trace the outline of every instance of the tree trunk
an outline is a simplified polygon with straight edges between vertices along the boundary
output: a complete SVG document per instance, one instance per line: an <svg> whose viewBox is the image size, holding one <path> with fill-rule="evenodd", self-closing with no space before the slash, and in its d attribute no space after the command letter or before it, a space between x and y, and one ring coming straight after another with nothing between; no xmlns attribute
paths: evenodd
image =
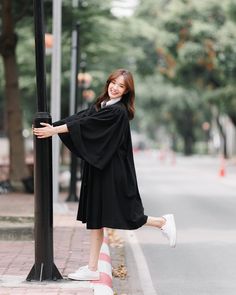
<svg viewBox="0 0 236 295"><path fill-rule="evenodd" d="M187 157L188 156L193 154L193 140L191 136L186 135L184 138L184 153Z"/></svg>
<svg viewBox="0 0 236 295"><path fill-rule="evenodd" d="M230 118L234 126L236 127L236 114L232 112L233 113L228 113L228 115Z"/></svg>
<svg viewBox="0 0 236 295"><path fill-rule="evenodd" d="M3 57L5 81L6 114L7 116L7 130L9 141L10 151L9 149L10 163L10 172L9 176L13 186L19 185L22 179L28 177L27 167L25 161L24 139L22 133L22 113L20 105L20 95L18 79L18 74L16 58L16 51L17 37L14 31L14 23L12 13L11 0L2 0L2 33L0 43L0 52Z"/></svg>
<svg viewBox="0 0 236 295"><path fill-rule="evenodd" d="M177 138L175 133L172 133L171 136L171 149L176 152L177 152Z"/></svg>
<svg viewBox="0 0 236 295"><path fill-rule="evenodd" d="M188 156L193 154L194 138L194 134L193 130L194 130L193 118L193 114L191 110L187 108L184 110L183 115L181 123L179 127L179 130L182 135L182 136L184 143L184 153L187 157Z"/></svg>
<svg viewBox="0 0 236 295"><path fill-rule="evenodd" d="M220 135L221 141L221 145L223 148L223 154L226 159L228 158L227 147L227 140L225 132L222 125L220 121L220 116L221 115L217 114L216 119L217 126L219 130L221 137Z"/></svg>

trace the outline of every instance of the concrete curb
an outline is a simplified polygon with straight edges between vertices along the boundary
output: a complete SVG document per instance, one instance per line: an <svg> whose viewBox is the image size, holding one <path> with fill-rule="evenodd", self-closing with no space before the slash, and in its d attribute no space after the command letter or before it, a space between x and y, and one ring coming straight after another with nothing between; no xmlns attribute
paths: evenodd
<svg viewBox="0 0 236 295"><path fill-rule="evenodd" d="M34 233L33 224L34 219L30 216L6 216L2 215L1 217L0 215L0 240L6 241L15 240L22 241L33 240Z"/></svg>
<svg viewBox="0 0 236 295"><path fill-rule="evenodd" d="M95 282L95 281L91 282L94 289L94 295L113 295L112 284L112 270L110 253L108 243L107 231L104 228L104 238L100 253L98 267L101 276L100 280Z"/></svg>

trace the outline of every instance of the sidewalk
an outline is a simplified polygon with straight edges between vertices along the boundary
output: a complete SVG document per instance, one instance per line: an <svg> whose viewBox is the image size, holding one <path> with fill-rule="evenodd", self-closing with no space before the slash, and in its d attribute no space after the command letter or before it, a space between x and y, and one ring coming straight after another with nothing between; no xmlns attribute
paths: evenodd
<svg viewBox="0 0 236 295"><path fill-rule="evenodd" d="M77 203L68 203L62 202L54 205L54 262L62 275L65 279L61 281L51 282L28 282L25 280L34 263L34 242L29 240L20 240L14 241L8 240L0 240L0 295L15 295L28 294L32 295L41 294L49 295L64 294L70 295L74 294L88 295L93 294L92 284L89 282L80 282L68 280L66 277L68 273L72 272L80 266L87 264L89 253L89 233L81 223L76 221ZM25 217L33 217L34 211L34 196L23 194L2 194L0 197L1 206L0 207L0 216Z"/></svg>

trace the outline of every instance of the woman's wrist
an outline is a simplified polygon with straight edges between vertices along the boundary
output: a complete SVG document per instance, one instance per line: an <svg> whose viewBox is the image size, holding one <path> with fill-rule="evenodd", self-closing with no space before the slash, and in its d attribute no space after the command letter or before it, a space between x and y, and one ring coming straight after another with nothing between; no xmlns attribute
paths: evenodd
<svg viewBox="0 0 236 295"><path fill-rule="evenodd" d="M66 124L62 125L61 125L53 127L54 131L54 134L64 133L68 132L68 129Z"/></svg>
<svg viewBox="0 0 236 295"><path fill-rule="evenodd" d="M33 128L33 132L37 137L38 138L47 138L60 133L64 133L69 132L69 131L66 124L58 126L54 126L50 124L42 122L39 124L44 127L38 128Z"/></svg>

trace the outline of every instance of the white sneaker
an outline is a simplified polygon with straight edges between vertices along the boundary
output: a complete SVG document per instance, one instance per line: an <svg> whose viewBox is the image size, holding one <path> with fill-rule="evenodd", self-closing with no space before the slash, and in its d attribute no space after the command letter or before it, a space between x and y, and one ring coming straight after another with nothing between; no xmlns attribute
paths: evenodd
<svg viewBox="0 0 236 295"><path fill-rule="evenodd" d="M173 214L169 214L162 216L166 221L166 222L161 228L163 235L166 236L169 241L170 245L170 247L173 247L173 249L176 245L176 228L174 216Z"/></svg>
<svg viewBox="0 0 236 295"><path fill-rule="evenodd" d="M100 279L100 275L98 270L96 271L91 271L88 267L88 265L85 266L81 267L76 271L76 272L68 274L68 278L74 280L79 280L83 281L98 280Z"/></svg>

